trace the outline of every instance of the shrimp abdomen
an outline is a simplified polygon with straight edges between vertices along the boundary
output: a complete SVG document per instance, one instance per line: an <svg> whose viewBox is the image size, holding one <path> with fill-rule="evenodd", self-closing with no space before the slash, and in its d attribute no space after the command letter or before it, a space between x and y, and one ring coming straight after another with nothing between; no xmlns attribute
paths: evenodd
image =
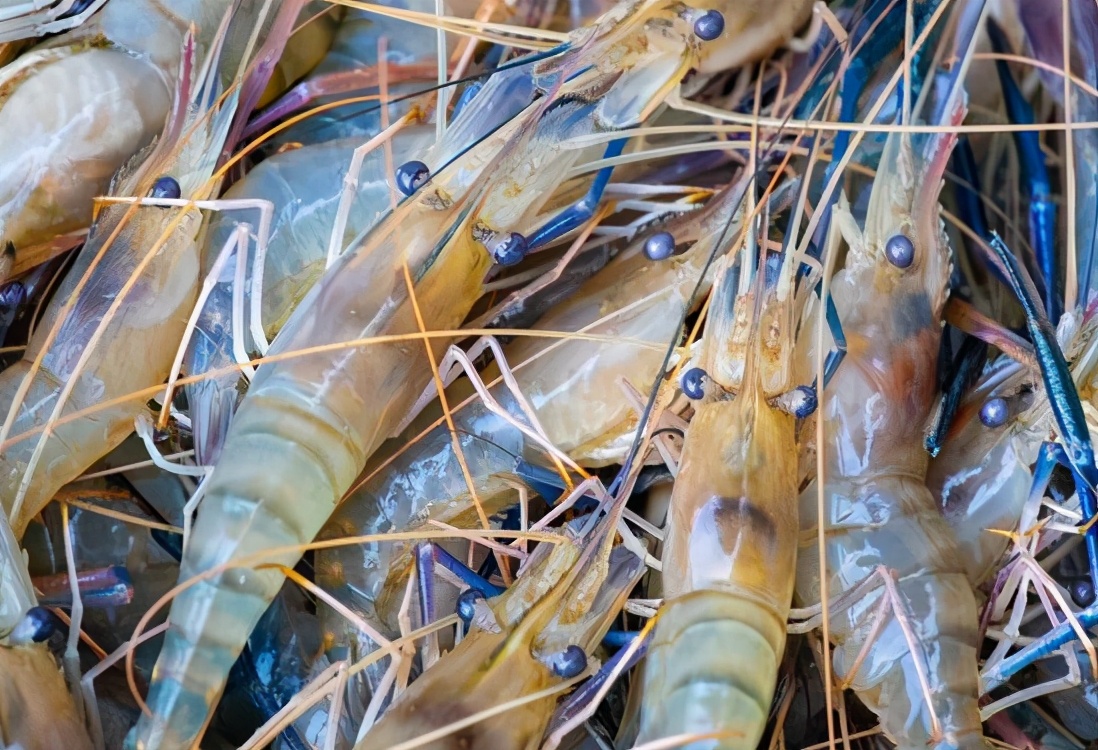
<svg viewBox="0 0 1098 750"><path fill-rule="evenodd" d="M292 546L309 542L333 509L341 493L337 488L351 483L364 456L347 441L329 414L278 394L249 399L239 413L223 455L233 458L231 465L223 460L203 501L179 577L183 581L234 560L242 560L266 550L281 548L285 551L244 562L243 567L226 569L182 591L172 604L171 626L156 668L149 703L156 719L140 721L137 732L152 746L185 747L197 736L247 638L285 579L279 569L254 569L255 564L274 563L292 567L301 555ZM262 469L277 466L278 472Z"/></svg>
<svg viewBox="0 0 1098 750"><path fill-rule="evenodd" d="M785 623L772 608L752 599L723 591L701 590L686 594L665 610L655 630L645 669L646 710L642 719L641 742L646 737L669 737L682 734L705 734L726 732L728 737L691 744L683 747L753 750L764 731L785 639Z"/></svg>

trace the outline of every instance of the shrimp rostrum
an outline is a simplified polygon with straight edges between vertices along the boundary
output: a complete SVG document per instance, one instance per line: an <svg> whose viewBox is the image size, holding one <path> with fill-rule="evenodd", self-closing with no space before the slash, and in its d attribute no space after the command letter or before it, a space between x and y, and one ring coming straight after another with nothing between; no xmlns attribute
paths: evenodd
<svg viewBox="0 0 1098 750"><path fill-rule="evenodd" d="M872 592L846 608L829 607L836 673L879 717L884 731L902 748L983 748L978 703L978 619L975 599L955 536L926 484L929 457L922 447L937 392L936 369L952 254L939 214L938 195L957 133L936 133L918 141L908 133L889 134L871 190L863 226L859 226L844 199L838 203L831 226L833 245L846 240L846 266L835 275L830 288L848 343L846 355L821 399L823 474L802 493L801 518L805 536L798 562L797 593L805 604L822 600L817 535L823 539L829 596L836 597L882 572ZM965 111L963 90L956 83L940 107L945 124L959 124Z"/></svg>
<svg viewBox="0 0 1098 750"><path fill-rule="evenodd" d="M662 563L664 599L645 665L640 737L641 743L682 734L711 735L686 748L755 748L764 730L784 648L796 568L798 480L795 424L814 410L815 394L808 386L795 386L795 301L789 255L762 256L751 284L740 287L741 274L749 280L756 244L752 241L743 252L746 262L734 266L735 253L723 258L724 268L714 285L700 365L683 374L683 389L695 402L695 413L688 428L672 496Z"/></svg>
<svg viewBox="0 0 1098 750"><path fill-rule="evenodd" d="M698 12L674 3L648 2L616 7L593 27L582 30L552 58L539 62L532 72L548 95L445 165L432 165L434 175L336 262L293 314L268 351L281 359L260 368L227 433L220 458L212 474L181 569L181 580L206 575L179 593L172 605L169 629L149 694L153 717L143 716L130 738L142 747L190 746L249 633L283 582L281 572L240 567L212 573L229 561L310 542L380 444L390 436L430 379L421 342L405 340L375 345L353 344L376 337L417 335L420 325L429 330L453 330L461 324L477 299L493 259L509 264L524 256L527 229L580 156L568 140L630 126L646 118L694 65L703 42L693 31ZM267 560L293 566L301 554L284 550ZM290 354L319 345L346 346L338 352ZM485 114L470 105L451 127L460 132L462 118ZM435 339L431 346L441 349L446 339Z"/></svg>

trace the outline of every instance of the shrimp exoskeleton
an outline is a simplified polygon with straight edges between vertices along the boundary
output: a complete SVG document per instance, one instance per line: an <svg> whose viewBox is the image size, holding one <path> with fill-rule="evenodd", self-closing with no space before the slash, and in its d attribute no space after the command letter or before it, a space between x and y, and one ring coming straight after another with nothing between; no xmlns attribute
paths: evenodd
<svg viewBox="0 0 1098 750"><path fill-rule="evenodd" d="M730 254L710 302L710 318L705 332L702 382L683 385L688 396L697 399L672 495L662 563L664 602L645 664L640 743L687 733L718 735L687 747L754 749L764 730L784 648L795 577L797 548L798 456L793 406L799 400L777 398L795 389L795 327L800 316L792 310L798 296L788 291L783 297L766 283L768 264L760 262L751 291L739 294Z"/></svg>
<svg viewBox="0 0 1098 750"><path fill-rule="evenodd" d="M831 596L850 590L883 567L896 575L894 611L868 644L884 590L830 616L836 672L879 716L884 730L904 750L927 747L984 748L978 704L978 621L976 603L958 543L926 484L928 458L922 446L937 391L936 364L951 261L950 247L938 214L938 194L956 133L933 134L918 151L907 133L890 134L871 191L864 228L860 228L842 201L834 218L849 246L846 268L836 274L830 288L849 343L848 352L821 400L819 418L824 422L824 487L814 482L802 495L801 517L807 538L816 539L818 491L823 491L824 533ZM806 604L820 601L819 557L805 540L798 560L798 595ZM953 125L960 122L965 108L956 100L948 115ZM900 617L905 616L917 638L906 636Z"/></svg>
<svg viewBox="0 0 1098 750"><path fill-rule="evenodd" d="M534 70L549 94L445 165L427 163L435 174L366 236L361 246L341 256L293 314L268 353L282 355L304 348L417 332L420 323L432 330L455 330L472 308L494 256L508 262L526 241L522 234L578 159L578 149L565 146L571 138L632 125L643 119L692 67L702 43L677 5L652 2L620 7ZM260 368L229 429L219 462L209 479L199 518L180 569L185 581L239 557L310 542L372 455L430 380L420 342L402 342L287 358ZM169 628L148 698L154 717L143 716L130 739L142 747L185 746L194 740L250 630L282 584L281 572L231 567L182 591L173 602ZM605 56L619 60L626 70L589 65ZM300 555L288 551L271 557L292 567ZM659 45L636 44L652 32L662 35ZM414 311L405 274L410 276L419 310ZM478 117L484 113L469 107L461 116Z"/></svg>

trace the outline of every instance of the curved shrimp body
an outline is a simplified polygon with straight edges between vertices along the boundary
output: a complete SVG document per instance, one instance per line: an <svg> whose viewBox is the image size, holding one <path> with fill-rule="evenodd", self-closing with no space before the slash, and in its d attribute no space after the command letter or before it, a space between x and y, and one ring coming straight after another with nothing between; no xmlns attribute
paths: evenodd
<svg viewBox="0 0 1098 750"><path fill-rule="evenodd" d="M688 428L672 497L662 559L663 603L645 666L639 743L682 734L714 734L719 736L689 744L688 748L755 748L764 730L785 644L785 626L792 600L797 548L797 451L794 415L767 400L789 389L794 378L792 294L779 304L777 293L764 287L765 269L760 269L753 290L736 297L737 279L728 266L715 284L703 356L709 382ZM755 331L767 332L763 342Z"/></svg>
<svg viewBox="0 0 1098 750"><path fill-rule="evenodd" d="M168 115L188 24L197 24L199 49L206 50L229 4L229 0L174 0L165 3L148 0L111 0L89 23L37 47L0 70L0 132L6 134L0 143L0 246L10 242L16 247L15 274L23 271L33 256L24 259L20 250L90 224L94 197L106 194L112 175L161 130Z"/></svg>
<svg viewBox="0 0 1098 750"><path fill-rule="evenodd" d="M928 457L921 446L936 393L936 364L950 265L950 249L938 215L938 192L955 135L933 135L918 153L902 133L889 138L871 191L864 229L859 229L842 200L835 219L849 247L846 268L835 275L831 290L850 346L821 403L824 437L823 521L830 597L836 596L862 582L882 566L895 576L901 607L918 640L908 644L897 616L890 615L874 641L867 644L883 588L842 612L830 611L836 671L878 715L884 728L900 748L983 748L977 697L978 620L974 596L956 539L926 484ZM804 602L820 602L819 559L808 540L816 538L818 488L815 483L802 494L801 514L807 537L799 560L798 593ZM851 667L864 646L869 650L856 670ZM958 104L950 114L959 123L965 109Z"/></svg>
<svg viewBox="0 0 1098 750"><path fill-rule="evenodd" d="M728 218L730 205L707 207L704 217L688 216L670 227L680 240L707 237L683 254L655 263L641 255L638 241L537 322L532 331L585 332L599 339L542 339L535 336L518 338L504 350L520 390L526 397L551 443L581 463L609 462L629 448L636 421L619 381L623 377L644 393L660 372L667 342L680 336L680 323L696 287L705 292L704 272L716 217ZM435 519L463 528L479 523L447 426L442 424L404 450L344 500L320 535L324 538L402 531ZM386 627L393 630L408 569L407 544L385 541L316 551L317 582L358 613L377 619ZM544 454L514 427L477 400L453 414L464 457L485 513L490 515L515 502L515 456L551 467ZM492 396L522 422L526 420L507 387L490 388ZM336 614L327 625L337 634L347 627L345 618Z"/></svg>
<svg viewBox="0 0 1098 750"><path fill-rule="evenodd" d="M605 531L586 542L566 538L550 550L543 544L526 564L526 571L509 590L490 603L498 628L496 632L475 628L459 645L413 683L387 711L355 750L384 750L500 705L500 697L521 698L562 683L564 677L551 666L554 657L575 646L589 655L604 636L623 605L628 594L645 569L640 557L623 547L610 548ZM454 747L528 749L538 747L558 696L551 695L481 720L420 746L434 750Z"/></svg>
<svg viewBox="0 0 1098 750"><path fill-rule="evenodd" d="M1002 361L989 370L961 405L945 444L948 448L930 462L926 485L940 502L940 509L953 529L970 583L975 586L985 581L993 572L1010 545L1010 538L994 531L1012 532L1017 529L1033 480L1032 467L1041 441L1040 425L1046 426L1051 413L1040 389L1040 377L1011 361ZM987 404L1004 410L1001 420L996 412L993 421L980 416Z"/></svg>
<svg viewBox="0 0 1098 750"><path fill-rule="evenodd" d="M608 22L562 53L544 73L552 93L445 167L368 234L363 244L340 258L294 313L269 352L280 355L319 345L338 345L378 336L417 334L419 318L430 331L459 327L477 298L492 260L485 247L498 247L534 217L579 157L567 139L638 122L690 67L697 44L684 17L656 5L670 23L656 27L668 43L639 50L636 40L652 30L648 13L637 9L619 23ZM313 538L378 446L388 437L430 379L420 340L399 341L288 358L261 367L232 423L180 570L183 581L240 557L305 543ZM131 737L142 747L187 746L196 736L250 630L280 587L283 577L278 571L231 568L186 588L173 602L169 629L148 698L155 717L143 716ZM589 66L606 51L633 65L631 75ZM269 557L292 566L300 554L288 551ZM412 309L405 273L414 285L419 313ZM627 95L617 89L625 79L637 87ZM577 93L603 91L592 100Z"/></svg>
<svg viewBox="0 0 1098 750"><path fill-rule="evenodd" d="M132 431L134 418L145 408L137 399L102 408L98 405L161 383L167 377L177 345L198 290L199 250L196 239L202 219L198 209L146 208L114 202L102 209L87 243L53 299L21 359L0 374L0 403L7 405L8 440L0 457L0 498L17 536L61 487L118 444ZM215 115L197 105L190 111L180 102L159 146L134 169L120 174L112 194L122 196L146 196L163 175L169 175L184 197L199 200L210 198L213 188L210 178L235 107L235 93ZM58 424L47 424L85 409L90 412Z"/></svg>
<svg viewBox="0 0 1098 750"><path fill-rule="evenodd" d="M359 138L317 144L277 154L259 164L225 193L224 199L266 200L272 204L273 216L267 240L263 274L261 315L267 337L272 338L323 272L332 228L338 210L345 177L354 149L362 144ZM239 398L240 375L234 368L233 336L251 337L232 328L235 262L231 260L223 268L220 279L207 298L183 363L189 376L209 373L207 377L186 387L198 462L212 466ZM356 195L350 206L342 246L377 222L390 208L390 192L383 151L372 152L362 164ZM202 271L206 276L238 224L235 215L220 213L213 218L206 233ZM394 160L399 164L426 146L434 130L418 128L403 130L393 138ZM254 265L255 248L249 243L248 269ZM238 301L246 311L250 306L250 293ZM251 290L250 269L244 287Z"/></svg>

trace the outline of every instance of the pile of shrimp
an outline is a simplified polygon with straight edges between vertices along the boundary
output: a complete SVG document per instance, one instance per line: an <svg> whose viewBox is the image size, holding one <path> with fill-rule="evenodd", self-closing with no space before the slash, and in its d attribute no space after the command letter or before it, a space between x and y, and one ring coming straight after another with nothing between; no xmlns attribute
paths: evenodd
<svg viewBox="0 0 1098 750"><path fill-rule="evenodd" d="M1081 0L271 0L0 0L0 748L89 750L222 748L304 750L851 748L1085 750L1098 743L1098 328L1098 5Z"/></svg>

